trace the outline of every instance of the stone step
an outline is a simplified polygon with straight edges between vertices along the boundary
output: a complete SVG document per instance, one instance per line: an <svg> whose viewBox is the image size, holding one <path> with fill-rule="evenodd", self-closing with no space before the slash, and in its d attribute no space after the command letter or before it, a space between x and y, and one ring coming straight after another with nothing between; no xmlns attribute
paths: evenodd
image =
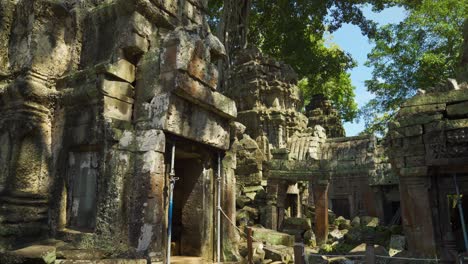
<svg viewBox="0 0 468 264"><path fill-rule="evenodd" d="M211 263L213 262L209 262L200 257L182 256L172 256L171 259L171 263L178 264L200 264Z"/></svg>

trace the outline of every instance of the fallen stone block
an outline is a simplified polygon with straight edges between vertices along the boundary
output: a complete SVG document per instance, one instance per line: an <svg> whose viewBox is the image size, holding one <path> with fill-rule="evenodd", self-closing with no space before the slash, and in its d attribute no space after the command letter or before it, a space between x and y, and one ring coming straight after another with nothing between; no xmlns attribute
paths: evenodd
<svg viewBox="0 0 468 264"><path fill-rule="evenodd" d="M349 251L349 254L354 254L358 255L365 254L366 250L366 243L362 243ZM384 256L388 256L388 252L383 246L379 245L374 245L375 254L377 255Z"/></svg>
<svg viewBox="0 0 468 264"><path fill-rule="evenodd" d="M379 219L376 217L367 216L363 216L362 218L361 216L361 226L374 227L378 226L379 224Z"/></svg>
<svg viewBox="0 0 468 264"><path fill-rule="evenodd" d="M340 217L336 218L334 222L335 226L339 226L338 227L340 230L345 229L349 229L351 226L351 221L348 219L343 218L345 217L339 216Z"/></svg>
<svg viewBox="0 0 468 264"><path fill-rule="evenodd" d="M253 238L258 241L266 242L267 245L281 245L288 246L292 247L294 244L294 237L291 235L283 233L268 229L262 228L252 227L253 233Z"/></svg>
<svg viewBox="0 0 468 264"><path fill-rule="evenodd" d="M277 261L284 263L292 263L293 261L293 248L284 246L266 246L264 247L265 255L265 259L270 259L274 261L273 264Z"/></svg>
<svg viewBox="0 0 468 264"><path fill-rule="evenodd" d="M64 249L58 248L56 252L56 254L57 258L61 259L78 260L97 260L105 258L106 255L105 252L95 249Z"/></svg>
<svg viewBox="0 0 468 264"><path fill-rule="evenodd" d="M4 262L7 263L27 263L44 264L48 264L55 263L56 257L56 248L52 246L37 245L33 245L28 247L23 248L13 251L8 254L11 262ZM3 259L2 262L3 264Z"/></svg>
<svg viewBox="0 0 468 264"><path fill-rule="evenodd" d="M283 223L283 227L286 229L294 229L306 231L312 229L311 220L306 218L302 218L290 217L291 218L286 218Z"/></svg>
<svg viewBox="0 0 468 264"><path fill-rule="evenodd" d="M389 255L392 256L396 255L401 252L404 251L406 243L406 239L405 236L397 235L392 235L390 239L389 251Z"/></svg>

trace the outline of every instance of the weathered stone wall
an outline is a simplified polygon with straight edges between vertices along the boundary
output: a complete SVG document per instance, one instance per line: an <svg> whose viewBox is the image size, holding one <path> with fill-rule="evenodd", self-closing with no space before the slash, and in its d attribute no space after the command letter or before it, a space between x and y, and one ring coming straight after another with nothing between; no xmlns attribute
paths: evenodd
<svg viewBox="0 0 468 264"><path fill-rule="evenodd" d="M333 202L334 198L348 204L349 209L347 217L353 217L359 215L368 215L378 217L383 221L384 219L385 193L379 187L387 186L394 189L398 189L398 177L391 171L391 167L384 152L383 146L381 146L375 137L370 136L360 136L328 139L324 151L323 159L328 161L326 162L331 174L329 197ZM332 211L334 209L332 201Z"/></svg>
<svg viewBox="0 0 468 264"><path fill-rule="evenodd" d="M299 112L301 105L300 91L296 85L297 77L291 66L274 60L260 53L258 49L253 48L244 50L237 55L235 61L235 65L230 71L230 75L228 81L228 89L223 93L235 100L238 110L238 121L247 126L246 133L255 139L265 134L268 139L270 144L275 148L284 148L288 140L296 131L300 131L306 128L307 120L305 116Z"/></svg>
<svg viewBox="0 0 468 264"><path fill-rule="evenodd" d="M318 125L322 126L325 130L328 138L345 137L345 131L341 121L341 118L337 110L333 108L330 100L328 100L326 96L321 94L318 94L313 96L310 102L306 107L306 114L309 120L308 125L310 127L314 127Z"/></svg>
<svg viewBox="0 0 468 264"><path fill-rule="evenodd" d="M80 248L89 247L101 249L112 255L145 255L157 260L164 259L167 198L168 164L167 141L179 137L201 143L207 148L225 152L230 146L229 123L236 115L235 103L215 90L219 78L214 62L224 56L224 47L209 31L205 18L206 1L149 1L145 0L125 1L1 1L0 56L5 59L0 62L0 140L3 144L0 150L0 196L4 204L0 213L1 236L1 250L49 235L71 243ZM234 193L235 184L224 186L226 193ZM209 204L210 218L215 205ZM214 183L214 174L209 177L210 184Z"/></svg>
<svg viewBox="0 0 468 264"><path fill-rule="evenodd" d="M402 207L403 226L408 240L409 249L423 255L431 255L438 254L453 259L448 252L450 248L451 239L445 234L458 232L451 229L452 224L448 218L447 195L453 195L455 191L453 174L459 174L458 184L462 194L467 191L466 178L465 173L466 169L465 165L468 159L467 123L468 111L468 89L466 83L458 84L454 79L449 79L446 83L419 93L404 103L398 113L395 121L389 125L388 141L390 157L392 164L399 176Z"/></svg>
<svg viewBox="0 0 468 264"><path fill-rule="evenodd" d="M258 223L270 229L282 229L285 217L302 217L302 202L308 203L309 197L309 185L319 186L326 190L328 182L326 173L322 173L320 163L322 146L325 142L326 136L322 127L307 128L307 118L300 112L301 104L300 92L297 86L297 76L290 66L272 59L262 54L258 49L252 48L241 51L236 55L234 65L229 71L228 87L223 92L235 100L239 111L237 121L246 126L245 132L233 146L237 155L237 166L235 171L237 182L237 220L240 225L252 225ZM317 221L319 228L320 240L325 240L327 235L327 222L326 191L319 191L317 186L317 199L321 202L317 214L321 218ZM288 186L295 190L297 200L293 209L288 209L287 198L287 192ZM298 215L286 215L284 210L294 210Z"/></svg>

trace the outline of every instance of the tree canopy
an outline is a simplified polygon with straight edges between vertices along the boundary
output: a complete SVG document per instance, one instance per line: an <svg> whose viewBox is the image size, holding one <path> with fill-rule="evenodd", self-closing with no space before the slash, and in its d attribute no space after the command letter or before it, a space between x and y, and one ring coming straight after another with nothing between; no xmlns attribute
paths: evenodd
<svg viewBox="0 0 468 264"><path fill-rule="evenodd" d="M455 77L457 66L462 49L463 37L463 22L467 15L467 2L456 0L424 0L408 9L408 16L401 23L386 25L378 28L374 36L375 46L368 55L367 66L373 67L372 78L366 82L367 89L376 96L360 112L366 124L366 132L374 132L385 133L388 121L392 119L398 108L407 98L413 96L419 88L423 89L434 86L438 83L450 77Z"/></svg>
<svg viewBox="0 0 468 264"><path fill-rule="evenodd" d="M375 10L381 10L387 6L394 5L401 1L379 0L362 0L352 1L330 0L319 1L301 0L252 0L250 6L247 40L252 44L260 48L263 52L289 64L294 68L301 78L306 78L301 83L301 87L304 92L306 101L314 94L323 93L332 99L332 101L344 120L349 122L357 116L357 105L354 100L354 88L351 84L350 77L345 72L356 65L351 56L335 46L326 45L324 34L328 31L336 30L344 23L351 23L359 26L365 35L374 36L377 24L365 18L360 8L363 4L372 4ZM210 0L209 5L212 28L216 28L220 20L223 4L233 0ZM235 0L239 3L243 1Z"/></svg>

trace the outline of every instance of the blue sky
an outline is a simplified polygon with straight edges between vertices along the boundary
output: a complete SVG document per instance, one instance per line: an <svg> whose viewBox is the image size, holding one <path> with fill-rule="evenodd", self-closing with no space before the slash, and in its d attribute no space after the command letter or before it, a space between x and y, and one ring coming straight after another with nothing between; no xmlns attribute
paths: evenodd
<svg viewBox="0 0 468 264"><path fill-rule="evenodd" d="M350 71L352 83L356 88L355 92L356 96L356 101L360 108L374 96L366 91L364 81L370 79L372 70L371 68L364 66L364 64L367 58L367 53L371 51L373 44L369 42L368 38L362 35L360 29L356 26L348 24L344 24L341 28L332 34L332 39L331 41L337 44L345 51L349 52L357 62L358 66L354 68ZM362 9L366 17L372 19L380 24L397 23L405 19L406 13L403 8L395 7L389 8L379 13L373 13L370 6L365 6ZM348 122L344 124L347 136L352 136L356 135L364 129L364 122L356 123L350 123Z"/></svg>

